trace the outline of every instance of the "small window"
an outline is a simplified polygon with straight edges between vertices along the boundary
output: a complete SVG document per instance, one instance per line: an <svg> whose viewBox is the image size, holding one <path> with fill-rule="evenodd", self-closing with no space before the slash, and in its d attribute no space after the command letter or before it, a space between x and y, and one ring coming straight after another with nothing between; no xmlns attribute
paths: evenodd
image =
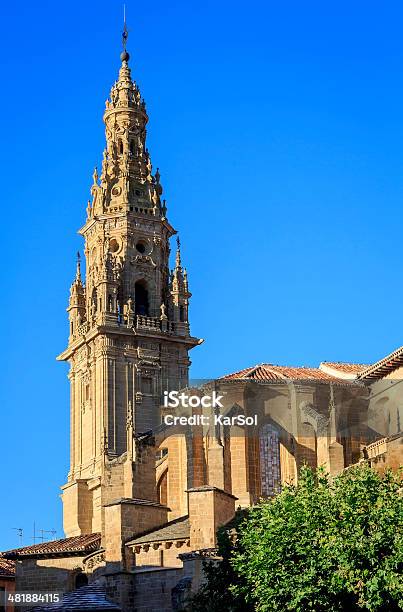
<svg viewBox="0 0 403 612"><path fill-rule="evenodd" d="M119 144L119 153L122 154L123 154L123 143L120 139Z"/></svg>

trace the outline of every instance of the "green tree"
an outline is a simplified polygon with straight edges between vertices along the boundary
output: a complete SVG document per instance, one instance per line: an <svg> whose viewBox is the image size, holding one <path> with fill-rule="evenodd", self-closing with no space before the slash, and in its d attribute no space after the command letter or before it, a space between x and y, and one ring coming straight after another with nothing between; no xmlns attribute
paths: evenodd
<svg viewBox="0 0 403 612"><path fill-rule="evenodd" d="M288 486L273 500L265 501L250 509L236 527L238 537L235 545L227 538L223 553L224 563L214 568L213 574L207 573L207 580L202 592L206 612L220 609L210 606L220 584L230 607L221 606L220 610L243 610L252 609L261 612L286 611L358 611L391 612L403 609L403 505L401 473L386 472L384 477L365 465L351 468L332 480L320 469L316 472L307 467L302 467L298 486Z"/></svg>

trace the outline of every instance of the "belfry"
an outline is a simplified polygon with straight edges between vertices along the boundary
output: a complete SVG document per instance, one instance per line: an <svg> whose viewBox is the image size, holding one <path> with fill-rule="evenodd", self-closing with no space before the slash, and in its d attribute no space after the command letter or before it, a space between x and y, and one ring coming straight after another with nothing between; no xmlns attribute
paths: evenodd
<svg viewBox="0 0 403 612"><path fill-rule="evenodd" d="M67 537L102 531L102 507L112 498L142 498L146 493L153 500L154 492L144 484L147 477L137 465L135 436L153 429L159 422L160 399L164 389L180 389L188 384L189 352L200 341L190 335L188 312L190 294L186 270L182 268L179 238L177 242L176 265L169 271L170 239L176 232L169 222L158 169L153 173L146 141L147 111L138 87L131 76L128 53L124 47L118 79L112 87L104 115L106 142L100 175L95 168L85 224L79 231L85 242L85 285L82 281L79 258L69 300L69 347L57 358L70 363L71 418L70 469L67 482L63 489L64 527Z"/></svg>

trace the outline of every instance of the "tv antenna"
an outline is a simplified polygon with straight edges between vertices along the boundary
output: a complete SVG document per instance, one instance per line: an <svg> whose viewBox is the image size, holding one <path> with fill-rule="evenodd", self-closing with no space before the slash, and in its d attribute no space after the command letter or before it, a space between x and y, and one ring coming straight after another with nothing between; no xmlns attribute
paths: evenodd
<svg viewBox="0 0 403 612"><path fill-rule="evenodd" d="M47 540L51 539L44 534L51 534L51 538L55 536L57 532L54 528L50 530L46 530L42 529L37 530L35 522L33 524L33 535L32 539L34 543L41 542L43 543L45 540L49 541Z"/></svg>
<svg viewBox="0 0 403 612"><path fill-rule="evenodd" d="M23 528L11 528L16 531L17 531L17 536L19 537L20 541L20 546L24 545L23 544Z"/></svg>

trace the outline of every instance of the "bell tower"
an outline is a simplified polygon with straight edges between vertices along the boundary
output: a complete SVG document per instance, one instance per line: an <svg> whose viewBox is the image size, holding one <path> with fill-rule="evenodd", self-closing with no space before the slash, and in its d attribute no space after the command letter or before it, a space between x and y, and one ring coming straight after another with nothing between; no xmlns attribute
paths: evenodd
<svg viewBox="0 0 403 612"><path fill-rule="evenodd" d="M111 90L104 114L106 141L100 174L94 170L85 224L78 232L84 237L85 285L82 279L79 256L76 276L71 288L69 304L69 346L57 359L69 362L71 427L70 466L67 482L63 489L64 527L67 537L102 530L104 504L119 497L155 500L155 484L146 479L141 467L144 462L144 448L138 448L143 436L160 423L160 406L163 390L180 389L188 384L189 350L201 342L190 334L188 311L190 295L186 270L182 267L179 238L174 269L169 271L170 239L177 233L168 220L159 169L153 173L146 141L147 111L138 87L132 78L125 39L118 78Z"/></svg>

